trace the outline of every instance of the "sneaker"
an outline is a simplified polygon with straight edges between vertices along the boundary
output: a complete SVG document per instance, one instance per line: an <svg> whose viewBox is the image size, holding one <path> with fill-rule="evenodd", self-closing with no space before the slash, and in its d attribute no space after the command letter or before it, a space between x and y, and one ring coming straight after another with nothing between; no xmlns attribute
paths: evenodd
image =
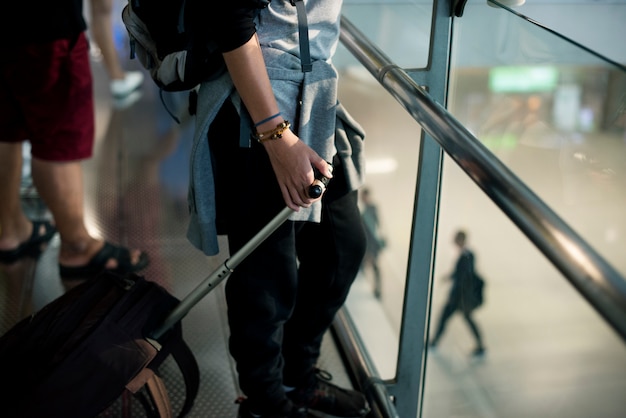
<svg viewBox="0 0 626 418"><path fill-rule="evenodd" d="M125 96L119 97L112 97L112 105L113 109L118 110L122 110L126 109L130 107L141 99L143 94L142 90L136 90Z"/></svg>
<svg viewBox="0 0 626 418"><path fill-rule="evenodd" d="M332 376L327 372L318 369L316 373L314 386L309 388L298 388L287 393L288 398L292 400L295 405L337 417L353 418L362 417L369 413L370 409L364 395L357 391L341 388L330 383Z"/></svg>
<svg viewBox="0 0 626 418"><path fill-rule="evenodd" d="M143 73L138 71L125 72L125 79L115 79L110 82L110 88L112 96L116 98L122 98L130 94L138 89L142 85L144 78Z"/></svg>
<svg viewBox="0 0 626 418"><path fill-rule="evenodd" d="M280 406L277 411L261 414L253 413L250 409L249 401L245 398L241 397L234 402L240 404L239 408L237 418L313 418L308 412L306 408L300 407L295 407L291 401L285 400Z"/></svg>

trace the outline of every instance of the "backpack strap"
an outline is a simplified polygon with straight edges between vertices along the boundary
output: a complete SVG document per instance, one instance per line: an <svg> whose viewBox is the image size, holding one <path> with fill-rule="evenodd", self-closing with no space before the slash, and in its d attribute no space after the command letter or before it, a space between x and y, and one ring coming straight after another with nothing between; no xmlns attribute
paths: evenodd
<svg viewBox="0 0 626 418"><path fill-rule="evenodd" d="M291 4L295 6L297 11L299 33L299 37L302 72L308 72L312 71L312 67L309 44L308 23L305 6L303 0L291 0Z"/></svg>
<svg viewBox="0 0 626 418"><path fill-rule="evenodd" d="M199 390L200 376L198 364L193 353L187 344L181 339L177 339L175 343L172 344L170 352L182 373L185 385L186 391L185 401L178 417L181 418L187 415L190 411L193 405Z"/></svg>
<svg viewBox="0 0 626 418"><path fill-rule="evenodd" d="M155 413L158 418L173 418L173 416L170 399L166 388L161 378L157 374L153 373L151 378L146 383L146 387L152 402L156 410Z"/></svg>
<svg viewBox="0 0 626 418"><path fill-rule="evenodd" d="M146 375L144 382L150 395L154 396L154 391L147 384L152 378L149 374L157 374L157 371L163 360L169 355L174 359L182 375L185 386L185 400L178 417L181 418L187 415L190 411L198 394L200 379L200 374L198 364L192 351L182 338L182 334L171 338L167 344L167 353L161 352L162 356L153 361L142 373ZM155 399L152 403L154 408L159 406ZM181 332L180 327L177 327L176 332ZM161 408L157 408L157 412L161 412Z"/></svg>

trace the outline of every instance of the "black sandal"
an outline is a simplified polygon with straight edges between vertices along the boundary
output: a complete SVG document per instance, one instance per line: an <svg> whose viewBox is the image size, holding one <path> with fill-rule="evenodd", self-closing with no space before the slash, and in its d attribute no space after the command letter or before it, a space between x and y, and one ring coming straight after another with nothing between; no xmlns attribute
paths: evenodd
<svg viewBox="0 0 626 418"><path fill-rule="evenodd" d="M94 277L105 270L120 275L137 272L143 269L150 263L147 254L142 252L137 263L133 264L131 261L130 251L126 248L106 242L103 247L98 253L96 253L86 265L80 266L65 266L59 263L60 275L62 279L88 279ZM111 259L117 260L117 267L113 269L106 269L106 264Z"/></svg>
<svg viewBox="0 0 626 418"><path fill-rule="evenodd" d="M41 253L43 244L47 244L52 238L56 234L57 230L49 221L32 221L33 227L31 235L28 240L20 244L17 248L10 250L0 250L0 263L12 263L23 257L38 257ZM44 228L44 232L40 233L42 225Z"/></svg>

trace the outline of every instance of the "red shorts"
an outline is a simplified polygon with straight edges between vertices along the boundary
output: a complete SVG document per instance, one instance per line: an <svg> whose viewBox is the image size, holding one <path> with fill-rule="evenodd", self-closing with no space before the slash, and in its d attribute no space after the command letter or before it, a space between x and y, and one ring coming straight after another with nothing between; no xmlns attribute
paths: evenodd
<svg viewBox="0 0 626 418"><path fill-rule="evenodd" d="M75 42L66 39L45 43L11 47L3 53L7 57L12 57L10 61L0 63L0 141L8 142L31 141L32 156L49 161L71 161L89 158L92 154L94 139L94 111L92 78L88 52L89 46L85 34L81 33Z"/></svg>

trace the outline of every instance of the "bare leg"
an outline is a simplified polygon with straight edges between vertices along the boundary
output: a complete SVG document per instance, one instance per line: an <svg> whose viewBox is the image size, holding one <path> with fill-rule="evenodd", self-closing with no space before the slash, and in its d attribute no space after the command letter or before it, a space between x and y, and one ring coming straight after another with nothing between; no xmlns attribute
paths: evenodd
<svg viewBox="0 0 626 418"><path fill-rule="evenodd" d="M110 79L110 87L113 97L117 99L124 99L137 90L142 85L144 77L142 71L125 71L122 67L113 39L113 24L112 20L113 0L91 0L91 16L92 20L90 26L93 37L101 52L104 66ZM136 94L135 100L141 96Z"/></svg>
<svg viewBox="0 0 626 418"><path fill-rule="evenodd" d="M0 236L0 250L9 250L15 248L30 237L32 230L32 224L22 211L20 196L20 184L22 171L22 143L0 143L0 192Z"/></svg>
<svg viewBox="0 0 626 418"><path fill-rule="evenodd" d="M120 63L113 41L113 29L111 16L113 8L113 0L91 0L91 31L95 41L101 51L104 65L108 74L111 79L124 79L125 73Z"/></svg>
<svg viewBox="0 0 626 418"><path fill-rule="evenodd" d="M84 221L84 203L82 166L80 161L66 162L51 162L33 158L32 165L33 180L40 195L52 213L61 238L61 248L59 256L59 263L68 266L79 266L87 264L92 257L103 247L104 242L94 238L89 234ZM140 250L131 250L131 260L134 264L139 260ZM106 268L114 268L118 265L116 260L112 259L107 262Z"/></svg>

